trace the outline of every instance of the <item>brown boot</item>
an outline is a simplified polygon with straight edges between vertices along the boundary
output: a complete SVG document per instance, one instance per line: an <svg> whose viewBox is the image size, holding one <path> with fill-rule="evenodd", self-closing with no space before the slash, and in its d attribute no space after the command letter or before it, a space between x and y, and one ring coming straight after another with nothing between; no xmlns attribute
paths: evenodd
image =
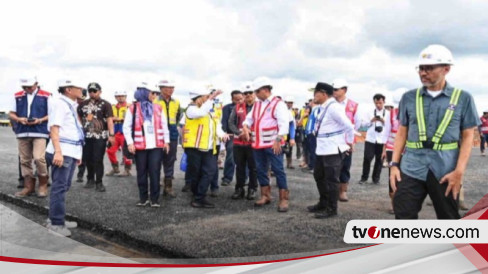
<svg viewBox="0 0 488 274"><path fill-rule="evenodd" d="M279 192L279 199L278 212L286 212L288 211L289 203L289 190L285 189L280 189Z"/></svg>
<svg viewBox="0 0 488 274"><path fill-rule="evenodd" d="M347 192L348 184L346 183L340 183L339 186L339 201L343 202L347 202L348 201Z"/></svg>
<svg viewBox="0 0 488 274"><path fill-rule="evenodd" d="M164 183L163 196L167 196L166 195L172 198L176 198L176 195L173 190L172 185L172 178L164 178Z"/></svg>
<svg viewBox="0 0 488 274"><path fill-rule="evenodd" d="M43 198L47 197L48 193L47 186L48 188L48 181L49 177L47 175L45 176L38 176L39 182L38 192L37 196L41 198Z"/></svg>
<svg viewBox="0 0 488 274"><path fill-rule="evenodd" d="M127 177L132 176L131 171L130 173L131 169L131 165L129 164L127 165L125 165L124 171L119 175L122 176Z"/></svg>
<svg viewBox="0 0 488 274"><path fill-rule="evenodd" d="M259 200L255 202L254 206L262 206L271 202L271 186L261 186L261 196Z"/></svg>
<svg viewBox="0 0 488 274"><path fill-rule="evenodd" d="M118 163L114 163L116 164L112 164L112 170L106 173L106 176L114 176L115 174L119 174L120 172Z"/></svg>
<svg viewBox="0 0 488 274"><path fill-rule="evenodd" d="M30 195L35 192L35 178L29 176L25 176L24 179L24 187L22 190L22 191L15 193L16 198L17 197L21 197L22 198Z"/></svg>

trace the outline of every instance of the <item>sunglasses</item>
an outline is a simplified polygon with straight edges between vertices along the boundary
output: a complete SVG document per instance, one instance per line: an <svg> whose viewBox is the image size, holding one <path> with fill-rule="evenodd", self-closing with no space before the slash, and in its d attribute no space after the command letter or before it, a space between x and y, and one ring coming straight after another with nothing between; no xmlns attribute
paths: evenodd
<svg viewBox="0 0 488 274"><path fill-rule="evenodd" d="M97 93L98 91L99 90L91 89L87 91L90 93Z"/></svg>
<svg viewBox="0 0 488 274"><path fill-rule="evenodd" d="M423 71L427 73L429 73L433 71L435 69L439 67L443 67L445 65L421 65L416 67L416 71L419 72Z"/></svg>
<svg viewBox="0 0 488 274"><path fill-rule="evenodd" d="M159 95L161 93L157 92L151 92L152 95Z"/></svg>
<svg viewBox="0 0 488 274"><path fill-rule="evenodd" d="M254 93L251 91L247 91L242 93L245 95L250 95Z"/></svg>

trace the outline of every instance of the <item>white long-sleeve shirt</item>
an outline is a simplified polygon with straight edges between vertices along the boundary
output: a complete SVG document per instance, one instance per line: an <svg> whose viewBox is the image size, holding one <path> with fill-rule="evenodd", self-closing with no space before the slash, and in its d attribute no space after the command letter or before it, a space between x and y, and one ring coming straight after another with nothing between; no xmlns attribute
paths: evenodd
<svg viewBox="0 0 488 274"><path fill-rule="evenodd" d="M183 115L180 121L180 125L185 125L187 116L190 119L196 119L201 118L209 114L213 106L213 101L208 100L199 107L195 105L190 105L187 109L185 115ZM209 136L213 136L215 130L218 138L216 145L220 144L219 138L221 138L226 134L222 129L220 119L217 123L217 129L214 128L214 123L210 123ZM213 148L213 138L209 138L209 148Z"/></svg>
<svg viewBox="0 0 488 274"><path fill-rule="evenodd" d="M351 148L348 144L352 144L354 140L354 126L346 115L343 107L332 98L329 98L321 107L320 113L316 121L316 128L318 128L317 139L316 154L321 156L338 154L339 152L345 152ZM323 137L328 134L332 136ZM342 132L343 133L337 134L333 133Z"/></svg>
<svg viewBox="0 0 488 274"><path fill-rule="evenodd" d="M156 148L156 139L155 135L157 131L153 128L153 130L149 130L149 126L150 127L154 127L154 120L150 121L144 121L143 124L145 138L146 146L146 150ZM128 146L134 143L132 136L133 119L133 115L131 111L127 111L125 115L123 126L123 130L125 139ZM167 125L167 119L165 113L161 111L161 128L162 126L164 136L163 136L165 144L170 142L168 126Z"/></svg>
<svg viewBox="0 0 488 274"><path fill-rule="evenodd" d="M280 100L277 104L273 116L277 118L278 128L278 136L284 136L289 133L290 113L285 103ZM247 115L243 125L247 125L248 127L252 126L254 122L253 113L256 103ZM264 111L269 103L273 100L274 96L270 96L265 100L259 100L263 103L261 106L260 117Z"/></svg>
<svg viewBox="0 0 488 274"><path fill-rule="evenodd" d="M386 144L391 130L390 112L384 108L380 110L376 108L370 112L367 117L369 121L365 125L369 127L367 131L366 137L366 141L371 143ZM376 115L381 117L385 122L384 124L378 121L373 123L371 121L375 116L375 109L376 111ZM375 130L375 126L382 126L383 128L382 132L378 132ZM383 115L384 112L384 117Z"/></svg>

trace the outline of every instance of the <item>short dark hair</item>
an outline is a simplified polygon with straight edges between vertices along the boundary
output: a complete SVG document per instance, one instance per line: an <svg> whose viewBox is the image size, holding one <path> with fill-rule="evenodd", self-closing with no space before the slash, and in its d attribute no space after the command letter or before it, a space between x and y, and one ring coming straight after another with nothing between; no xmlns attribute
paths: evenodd
<svg viewBox="0 0 488 274"><path fill-rule="evenodd" d="M66 90L66 87L60 87L59 86L58 91L60 94L64 94Z"/></svg>
<svg viewBox="0 0 488 274"><path fill-rule="evenodd" d="M233 90L231 93L231 98L235 97L233 96L235 95L242 94L242 92L238 90Z"/></svg>
<svg viewBox="0 0 488 274"><path fill-rule="evenodd" d="M385 96L382 94L378 93L374 95L373 98L374 101L383 100L383 101L385 100Z"/></svg>

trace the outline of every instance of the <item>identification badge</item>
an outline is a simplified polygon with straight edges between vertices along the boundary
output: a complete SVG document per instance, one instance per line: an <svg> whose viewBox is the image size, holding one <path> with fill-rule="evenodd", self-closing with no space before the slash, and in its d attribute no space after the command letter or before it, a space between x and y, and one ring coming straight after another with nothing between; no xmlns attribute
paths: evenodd
<svg viewBox="0 0 488 274"><path fill-rule="evenodd" d="M154 134L154 129L153 125L149 125L147 126L148 134Z"/></svg>

